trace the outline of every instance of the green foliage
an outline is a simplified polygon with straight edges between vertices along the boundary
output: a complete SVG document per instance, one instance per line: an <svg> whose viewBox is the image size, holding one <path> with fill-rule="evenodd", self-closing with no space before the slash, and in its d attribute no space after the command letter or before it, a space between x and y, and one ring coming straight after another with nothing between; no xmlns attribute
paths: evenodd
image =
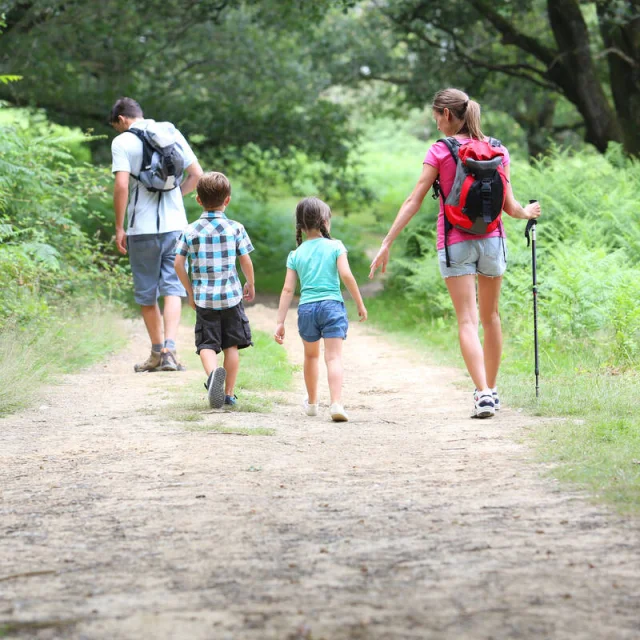
<svg viewBox="0 0 640 640"><path fill-rule="evenodd" d="M94 295L110 297L119 287L122 271L110 258L99 241L87 235L75 220L92 215L90 198L105 198L108 174L85 163L79 163L66 148L69 135L47 128L41 120L36 120L33 126L0 124L0 325L25 323L36 317L46 316L50 308L72 294L86 294L90 289Z"/></svg>
<svg viewBox="0 0 640 640"><path fill-rule="evenodd" d="M328 197L333 189L353 191L353 176L344 170L356 134L345 107L325 95L332 81L313 56L317 23L333 2L311 3L269 1L221 2L207 0L186 5L178 0L120 0L104 3L70 3L59 0L38 0L27 3L15 3L7 13L7 27L0 41L0 72L25 73L23 81L11 87L0 87L0 96L14 104L33 104L46 109L49 117L66 126L80 126L82 130L104 128L109 109L118 96L128 95L138 100L149 117L173 121L193 143L202 165L227 169L230 159L239 159L247 169L256 169L256 164L246 165L256 147L260 148L255 161L266 166L260 154L269 153L281 174L300 165L293 161L300 152L318 162L316 180L330 181L323 193ZM98 159L106 161L107 147L95 149ZM326 165L343 170L332 173L320 170ZM246 175L255 182L260 170Z"/></svg>

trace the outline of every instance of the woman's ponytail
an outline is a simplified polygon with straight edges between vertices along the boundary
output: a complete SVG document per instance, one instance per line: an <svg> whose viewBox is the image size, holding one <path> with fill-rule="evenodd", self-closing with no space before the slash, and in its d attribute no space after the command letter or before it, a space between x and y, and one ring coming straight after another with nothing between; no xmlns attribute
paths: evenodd
<svg viewBox="0 0 640 640"><path fill-rule="evenodd" d="M466 93L460 90L452 88L448 88L438 92L434 97L432 108L442 113L446 107L456 119L462 123L457 133L468 135L471 139L484 140L484 135L481 130L480 105L475 101L470 99Z"/></svg>
<svg viewBox="0 0 640 640"><path fill-rule="evenodd" d="M459 133L467 133L471 139L484 140L484 135L481 129L481 111L479 103L473 100L469 100L464 115L464 124Z"/></svg>

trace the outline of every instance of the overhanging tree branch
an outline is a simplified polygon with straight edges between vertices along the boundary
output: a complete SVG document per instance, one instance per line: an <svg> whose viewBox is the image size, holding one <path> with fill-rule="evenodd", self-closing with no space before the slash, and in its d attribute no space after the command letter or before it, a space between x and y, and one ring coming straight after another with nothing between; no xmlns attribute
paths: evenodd
<svg viewBox="0 0 640 640"><path fill-rule="evenodd" d="M547 70L524 63L500 64L487 62L480 58L467 54L459 44L457 36L453 30L434 22L434 26L448 35L455 55L466 68L471 71L476 68L503 73L512 77L523 79L547 90L558 91L557 85L548 81L546 76ZM443 51L450 52L447 48L442 46L441 41L428 36L425 32L412 25L413 20L408 24L387 11L383 11L384 15L407 32L412 34L432 48Z"/></svg>
<svg viewBox="0 0 640 640"><path fill-rule="evenodd" d="M486 0L469 0L469 3L501 33L503 44L516 46L532 55L547 66L551 66L558 55L556 51L544 45L536 39L523 33L516 28L515 25L498 13L491 2Z"/></svg>

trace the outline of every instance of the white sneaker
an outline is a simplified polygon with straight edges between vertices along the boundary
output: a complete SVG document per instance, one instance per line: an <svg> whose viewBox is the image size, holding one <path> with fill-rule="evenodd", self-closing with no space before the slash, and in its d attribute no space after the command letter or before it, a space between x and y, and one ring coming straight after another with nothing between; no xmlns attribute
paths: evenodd
<svg viewBox="0 0 640 640"><path fill-rule="evenodd" d="M478 392L477 389L474 393L474 407L471 416L473 418L487 418L495 416L495 407L492 391Z"/></svg>
<svg viewBox="0 0 640 640"><path fill-rule="evenodd" d="M333 421L338 422L344 422L348 421L348 416L342 405L337 403L333 403L330 407L330 414Z"/></svg>
<svg viewBox="0 0 640 640"><path fill-rule="evenodd" d="M497 387L495 387L490 389L492 393L494 403L494 407L495 411L500 411L501 405ZM480 392L476 389L474 392L474 404L477 400Z"/></svg>
<svg viewBox="0 0 640 640"><path fill-rule="evenodd" d="M311 404L308 402L308 398L305 398L303 405L304 407L305 412L307 416L317 416L318 414L318 404Z"/></svg>
<svg viewBox="0 0 640 640"><path fill-rule="evenodd" d="M501 406L500 399L498 393L497 387L495 387L491 389L493 397L494 403L494 407L496 411L500 410Z"/></svg>

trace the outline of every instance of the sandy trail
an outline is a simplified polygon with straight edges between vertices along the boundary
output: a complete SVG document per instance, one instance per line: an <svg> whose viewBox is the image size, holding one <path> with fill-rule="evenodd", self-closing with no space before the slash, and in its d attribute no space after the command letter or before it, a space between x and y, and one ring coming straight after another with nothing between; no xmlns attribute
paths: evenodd
<svg viewBox="0 0 640 640"><path fill-rule="evenodd" d="M158 410L171 403L177 383L203 374L195 369L182 374L134 374L131 366L147 347L141 324L134 325L129 349L47 391L40 406L0 422L0 637L11 637L49 639L263 639L308 640L436 638L640 638L640 523L589 503L583 494L562 489L544 473L523 436L538 423L506 407L494 421L469 420L470 393L458 390L459 370L435 366L370 327L353 324L346 345L345 402L353 419L344 425L330 423L325 382L323 415L311 419L301 413L302 378L296 373L296 389L270 414L205 412L206 421L276 428L276 436L238 436L188 431L183 423L167 421ZM262 304L247 309L254 328L272 331L275 312ZM302 359L293 311L289 318L287 348L294 362ZM191 349L191 331L186 327L180 340Z"/></svg>

